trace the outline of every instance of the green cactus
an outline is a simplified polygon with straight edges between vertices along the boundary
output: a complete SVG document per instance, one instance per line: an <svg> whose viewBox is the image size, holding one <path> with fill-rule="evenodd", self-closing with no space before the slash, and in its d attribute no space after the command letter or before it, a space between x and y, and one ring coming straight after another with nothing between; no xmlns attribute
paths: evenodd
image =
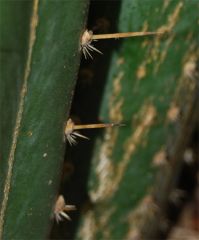
<svg viewBox="0 0 199 240"><path fill-rule="evenodd" d="M57 193L64 153L64 126L69 112L80 61L80 37L84 28L88 5L88 0L80 1L76 0L70 1L35 1L1 1L1 53L0 104L1 108L0 137L0 153L1 161L0 174L0 203L1 207L0 214L0 239L45 239L49 233L50 219Z"/></svg>
<svg viewBox="0 0 199 240"><path fill-rule="evenodd" d="M195 68L199 56L198 43L197 3L193 1L153 1L123 0L118 25L119 32L140 31L164 31L167 35L151 37L142 37L124 40L120 49L115 51L112 57L107 83L101 107L100 118L105 122L121 122L126 123L126 127L107 129L103 136L97 139L94 151L88 192L94 207L83 214L77 235L78 239L132 239L137 236L141 239L157 239L160 232L165 232L167 203L176 186L182 164L182 157L187 143L193 130L196 117L196 91ZM103 62L104 55L99 59Z"/></svg>
<svg viewBox="0 0 199 240"><path fill-rule="evenodd" d="M91 170L88 182L88 191L93 207L83 214L77 233L77 239L132 239L137 236L142 239L157 238L160 232L167 232L167 208L172 194L176 189L182 165L182 157L193 130L197 116L196 93L197 89L196 72L196 63L199 57L198 44L197 2L185 0L168 1L154 1L124 0L121 5L118 27L118 32L137 31L161 31L165 33L161 36L150 36L123 40L122 45L113 52L101 105L99 117L104 122L116 122L125 123L125 127L107 129L104 134L96 139L93 153ZM54 204L57 196L65 147L64 139L64 128L70 109L80 61L80 37L84 28L88 7L88 0L54 1L35 0L31 1L1 1L0 27L1 39L0 110L1 115L0 130L0 239L44 239L48 237ZM88 151L87 157L91 152L92 143L84 142L71 150L77 158L80 175L76 168L72 181L76 177L73 190L67 190L67 184L64 191L70 199L76 190L78 199L87 186L81 175L87 179L88 168L85 164L89 159L80 159L82 148ZM102 62L100 70L108 68L108 56L105 51L103 56L95 55L94 63ZM95 104L92 99L95 94L99 100L98 91L90 92L84 88L85 103L90 106ZM91 115L94 120L97 112L84 112L84 106L78 105L83 116L86 123ZM101 92L103 83L96 83ZM101 50L99 41L93 44ZM52 238L63 238L60 233ZM62 229L63 223L58 226L58 230ZM70 229L64 235L69 237ZM66 150L66 156L71 155ZM111 13L105 9L104 13ZM81 203L79 198L76 202ZM111 44L108 39L107 44Z"/></svg>

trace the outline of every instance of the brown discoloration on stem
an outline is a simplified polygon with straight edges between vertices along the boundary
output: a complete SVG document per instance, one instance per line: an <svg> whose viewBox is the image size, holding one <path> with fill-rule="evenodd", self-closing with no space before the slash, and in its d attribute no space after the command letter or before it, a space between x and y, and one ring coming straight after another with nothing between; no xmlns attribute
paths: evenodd
<svg viewBox="0 0 199 240"><path fill-rule="evenodd" d="M108 225L108 221L109 221L111 215L113 214L114 208L110 208L101 215L98 214L98 211L101 211L100 208L99 204L95 209L88 211L84 217L84 221L80 228L79 233L79 238L83 239L92 240L96 238L96 233L100 230L98 229L103 229L103 234L102 232L103 239L109 239L111 238L110 229Z"/></svg>
<svg viewBox="0 0 199 240"><path fill-rule="evenodd" d="M184 56L182 62L182 70L178 80L178 84L174 94L173 100L177 105L181 106L182 102L182 94L183 96L183 101L188 102L191 98L192 100L192 93L195 88L196 84L195 78L199 76L196 75L198 74L196 70L197 62L199 58L199 50L195 44L192 44L187 51ZM183 95L183 92L185 92L187 93ZM186 90L190 89L189 90L189 91Z"/></svg>
<svg viewBox="0 0 199 240"><path fill-rule="evenodd" d="M167 160L167 155L164 147L163 147L157 152L156 152L153 158L152 164L154 167L158 167L166 165L168 163Z"/></svg>
<svg viewBox="0 0 199 240"><path fill-rule="evenodd" d="M179 116L180 110L176 103L172 102L170 105L170 106L167 112L167 119L169 122L173 122L177 121L177 120Z"/></svg>
<svg viewBox="0 0 199 240"><path fill-rule="evenodd" d="M158 30L159 31L168 32L169 34L165 42L165 46L163 50L159 48L160 44L160 42L158 38L156 38L156 42L155 44L157 47L157 49L156 49L158 52L155 51L155 48L154 51L155 56L157 54L159 55L157 59L157 64L155 65L154 72L156 74L158 72L159 68L164 61L166 57L171 44L173 42L175 35L172 31L176 25L180 15L181 10L183 6L183 2L179 2L175 8L172 14L169 15L168 18L166 25L161 26Z"/></svg>
<svg viewBox="0 0 199 240"><path fill-rule="evenodd" d="M139 80L145 77L147 73L146 69L146 65L140 65L137 70L136 75L137 79Z"/></svg>
<svg viewBox="0 0 199 240"><path fill-rule="evenodd" d="M105 140L101 148L100 153L100 157L99 162L96 168L98 178L99 182L97 189L91 192L92 201L96 201L109 198L114 194L118 187L122 179L128 165L128 164L136 150L138 145L142 143L143 138L147 133L154 122L157 113L155 108L152 104L148 104L143 106L140 113L141 117L140 123L137 126L131 135L127 139L124 144L124 153L121 160L118 164L114 164L111 159L113 148L117 139L118 133L108 133L112 135L110 137L105 136ZM114 143L112 142L114 138Z"/></svg>
<svg viewBox="0 0 199 240"><path fill-rule="evenodd" d="M82 225L80 226L79 233L79 238L82 239L92 240L95 239L96 234L99 229L98 224L97 224L95 216L94 211L91 210L86 213L86 216L84 216L84 220Z"/></svg>
<svg viewBox="0 0 199 240"><path fill-rule="evenodd" d="M165 11L169 5L171 1L172 0L164 0L163 5L163 11Z"/></svg>
<svg viewBox="0 0 199 240"><path fill-rule="evenodd" d="M139 144L142 138L142 137L151 126L152 125L157 114L155 107L151 104L147 105L145 105L144 104L143 109L141 109L141 114L143 119L142 119L140 124L136 127L134 132L133 133L126 141L124 145L125 151L124 157L123 158L124 162L128 161L135 150L137 145Z"/></svg>
<svg viewBox="0 0 199 240"><path fill-rule="evenodd" d="M146 76L147 70L147 65L150 64L154 63L153 74L157 74L161 65L164 61L166 58L169 49L176 35L172 32L178 21L183 4L182 2L179 2L176 6L172 13L168 16L166 24L159 27L157 31L158 32L168 33L167 37L164 41L164 49L160 48L161 46L161 35L158 35L154 37L153 46L147 53L144 57L144 59L139 65L137 68L137 81L138 81ZM142 47L146 47L147 46L149 42L147 40L143 42Z"/></svg>
<svg viewBox="0 0 199 240"><path fill-rule="evenodd" d="M129 229L125 238L123 238L129 240L133 239L137 239L141 240L142 239L141 232L139 231L141 227L144 223L144 220L152 215L156 215L159 211L159 209L154 200L152 196L153 195L146 195L139 205L138 204L137 208L132 210L129 214L127 218ZM133 238L133 237L137 237L138 238Z"/></svg>
<svg viewBox="0 0 199 240"><path fill-rule="evenodd" d="M93 201L95 201L100 198L100 199L106 197L106 194L107 196L109 189L105 187L107 186L106 183L109 184L111 180L109 180L110 176L114 173L114 169L113 164L111 160L111 156L113 151L114 146L117 140L118 134L119 129L115 128L114 129L110 128L106 130L104 138L104 144L102 145L99 158L100 158L96 168L96 173L98 177L99 182L98 189L91 192L91 196ZM115 121L122 122L123 118L122 112L121 110L123 103L123 98L120 97L121 92L122 88L121 82L123 78L124 74L123 72L119 72L116 78L114 79L113 84L113 92L111 96L110 95L109 108L109 116L111 120L111 121Z"/></svg>

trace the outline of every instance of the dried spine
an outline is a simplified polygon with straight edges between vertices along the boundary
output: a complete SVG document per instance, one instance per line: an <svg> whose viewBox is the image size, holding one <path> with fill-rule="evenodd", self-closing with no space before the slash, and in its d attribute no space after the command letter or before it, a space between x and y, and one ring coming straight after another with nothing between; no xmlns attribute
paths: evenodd
<svg viewBox="0 0 199 240"><path fill-rule="evenodd" d="M123 126L124 124L115 123L101 124L93 124L79 125L75 125L75 123L71 120L73 119L69 119L66 124L65 130L65 134L66 138L70 144L71 145L75 145L77 143L76 138L78 137L86 139L88 139L87 137L83 135L76 131L77 130L85 129L104 128L118 126Z"/></svg>
<svg viewBox="0 0 199 240"><path fill-rule="evenodd" d="M101 54L103 53L100 51L92 45L92 42L101 39L111 39L115 38L115 39L131 37L143 36L156 35L164 34L161 32L132 32L120 33L106 34L102 34L94 35L92 31L85 30L82 36L81 43L81 49L86 60L89 56L91 59L93 58L90 52L93 51L100 53Z"/></svg>
<svg viewBox="0 0 199 240"><path fill-rule="evenodd" d="M93 51L100 53L101 54L103 53L100 51L92 45L93 37L93 32L91 31L85 30L85 31L82 36L81 45L81 49L86 60L89 56L92 60L93 58L90 52L90 51L94 52Z"/></svg>
<svg viewBox="0 0 199 240"><path fill-rule="evenodd" d="M57 223L58 223L64 219L64 218L70 221L71 221L71 219L67 213L65 212L76 210L76 207L73 205L66 205L63 195L59 195L59 196L55 204L54 209L54 216Z"/></svg>

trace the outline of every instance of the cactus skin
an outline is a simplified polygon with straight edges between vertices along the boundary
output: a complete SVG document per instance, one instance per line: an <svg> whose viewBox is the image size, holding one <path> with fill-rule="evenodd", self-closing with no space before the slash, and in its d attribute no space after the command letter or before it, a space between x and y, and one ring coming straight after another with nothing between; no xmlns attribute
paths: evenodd
<svg viewBox="0 0 199 240"><path fill-rule="evenodd" d="M0 23L1 35L1 39L0 43L1 49L0 59L1 63L0 76L0 110L1 114L0 131L0 165L1 163L0 172L0 202L2 201L3 193L3 186L5 178L6 172L8 155L9 155L10 146L12 139L12 134L16 120L17 104L18 106L19 96L18 92L22 85L23 73L23 69L25 64L26 58L27 46L29 31L29 23L31 7L31 2L24 2L20 4L16 2L6 1L8 2L2 1L0 7L1 5L1 19ZM15 24L12 23L14 18ZM25 18L28 21L24 21Z"/></svg>
<svg viewBox="0 0 199 240"><path fill-rule="evenodd" d="M78 1L35 1L1 2L3 7L1 24L7 24L8 36L5 30L5 26L1 29L3 38L1 40L1 61L5 67L2 72L0 83L4 88L1 88L0 102L1 106L1 134L0 138L1 148L1 173L0 184L1 190L0 233L0 239L45 239L49 233L50 219L54 202L56 198L65 148L63 129L69 112L78 70L80 59L79 43L81 34L84 28L88 5L88 0ZM7 95L2 93L5 88Z"/></svg>
<svg viewBox="0 0 199 240"><path fill-rule="evenodd" d="M159 30L167 30L168 34L164 37L149 37L124 40L120 49L114 53L112 60L105 92L101 108L100 119L106 122L123 122L127 126L117 129L107 129L103 138L97 139L89 181L89 194L94 207L83 216L77 235L79 239L133 239L133 237L143 235L140 239L157 239L157 233L161 231L166 224L164 217L170 193L175 189L181 166L181 157L191 134L195 119L194 109L196 109L195 100L196 84L194 76L194 71L198 57L198 43L197 4L193 1L163 1L148 1L144 3L137 0L123 0L122 4L119 22L119 32L146 30L152 31ZM171 163L167 162L167 154ZM160 177L155 177L161 173Z"/></svg>

